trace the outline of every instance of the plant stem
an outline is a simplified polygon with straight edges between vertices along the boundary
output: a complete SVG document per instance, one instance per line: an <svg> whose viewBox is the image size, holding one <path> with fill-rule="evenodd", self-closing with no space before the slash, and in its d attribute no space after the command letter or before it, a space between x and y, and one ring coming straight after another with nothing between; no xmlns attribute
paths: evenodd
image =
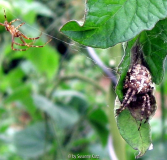
<svg viewBox="0 0 167 160"><path fill-rule="evenodd" d="M106 108L108 109L106 109L109 121L110 127L110 131L112 138L114 149L117 156L118 160L126 160L125 143L125 142L120 135L119 131L118 130L114 114L114 106L115 98L116 98L115 94L113 90L113 86L111 84L110 89L110 90L108 94L108 98L106 99L108 99L109 107Z"/></svg>
<svg viewBox="0 0 167 160"><path fill-rule="evenodd" d="M165 109L165 102L164 87L165 87L163 82L160 87L161 102L161 112L162 116L161 116L162 130L162 141L166 140L165 139L165 115L166 117L165 112L166 112Z"/></svg>
<svg viewBox="0 0 167 160"><path fill-rule="evenodd" d="M106 93L106 91L102 88L104 87L102 87L95 81L91 79L80 74L76 73L77 74L72 74L67 76L63 76L58 79L54 85L52 89L49 93L48 97L50 97L55 90L57 86L61 83L65 81L71 80L78 79L87 83L88 83L93 86L99 90L104 93Z"/></svg>
<svg viewBox="0 0 167 160"><path fill-rule="evenodd" d="M111 79L114 86L117 84L117 80L116 76L112 73L114 72L109 71L107 68L98 56L93 48L89 47L87 47L88 52L91 57L96 63L104 72L107 76L108 75L109 78Z"/></svg>

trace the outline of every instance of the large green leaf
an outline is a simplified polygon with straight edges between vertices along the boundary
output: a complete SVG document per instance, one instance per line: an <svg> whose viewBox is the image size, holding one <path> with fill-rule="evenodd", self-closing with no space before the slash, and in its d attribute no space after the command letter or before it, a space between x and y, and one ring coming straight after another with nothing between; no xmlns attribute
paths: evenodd
<svg viewBox="0 0 167 160"><path fill-rule="evenodd" d="M37 157L42 155L43 154L47 151L48 151L51 146L51 140L53 136L53 132L51 129L50 125L46 125L48 126L46 127L45 123L41 122L38 122L31 126L30 126L23 130L15 133L14 138L14 144L16 147L16 149L17 153L23 157L28 158L33 158L37 159ZM49 138L51 139L46 139ZM46 131L47 129L47 133Z"/></svg>
<svg viewBox="0 0 167 160"><path fill-rule="evenodd" d="M67 23L61 28L61 32L63 33L73 40L78 42L81 44L94 47L106 48L114 45L120 42L128 41L144 30L149 30L153 28L156 22L157 22L161 19L165 18L167 15L167 1L165 0L107 0L88 0L86 6L86 11L85 20L84 24L76 21L71 21Z"/></svg>
<svg viewBox="0 0 167 160"><path fill-rule="evenodd" d="M127 72L131 62L131 50L134 45L135 45L137 38L138 40L138 41L141 46L143 52L144 58L145 63L146 61L147 66L151 73L153 82L157 84L158 84L162 81L164 74L164 61L167 54L167 19L165 19L160 21L156 24L156 25L153 30L149 31L145 31L140 34L139 36L128 42L128 44L125 50L125 54L123 59L119 67L120 78L118 84L116 88L116 92L118 96L120 101L124 100L123 99L123 86L126 75Z"/></svg>
<svg viewBox="0 0 167 160"><path fill-rule="evenodd" d="M123 99L123 87L125 78L129 67L131 62L131 49L135 44L137 39L140 45L143 52L144 60L145 61L147 66L151 73L153 81L154 82L158 84L162 81L163 77L163 64L167 53L166 48L167 50L167 43L166 45L167 39L167 33L166 35L167 29L166 31L167 23L167 19L158 22L153 30L149 31L145 31L140 34L141 35L132 40L128 42L128 44L125 50L125 54L123 60L120 65L119 67L120 77L118 84L116 88L116 92L120 101L124 100ZM129 144L130 138L129 136L133 136L138 137L133 133L128 133L126 134L122 132L126 125L126 116L128 116L128 122L129 126L133 126L134 118L130 115L132 114L127 114L127 111L123 111L121 119L120 119L119 115L117 119L117 125L118 123L120 133ZM149 132L145 133L143 137L147 137L147 142L149 139ZM149 126L145 126L146 131L150 131L150 127ZM139 150L145 147L145 145L141 144L140 148L138 147ZM120 121L122 125L120 127ZM140 140L139 136L137 140ZM155 106L156 108L156 104L154 104ZM149 147L148 143L147 147Z"/></svg>

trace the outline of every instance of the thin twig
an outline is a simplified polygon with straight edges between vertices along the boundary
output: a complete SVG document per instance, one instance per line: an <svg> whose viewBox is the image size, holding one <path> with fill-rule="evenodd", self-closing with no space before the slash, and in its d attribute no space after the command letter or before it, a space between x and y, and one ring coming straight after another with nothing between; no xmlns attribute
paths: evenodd
<svg viewBox="0 0 167 160"><path fill-rule="evenodd" d="M93 48L89 47L87 47L87 50L92 59L96 62L96 63L104 72L108 77L109 75L109 77L112 81L113 85L116 86L117 82L117 78L113 73L109 71L105 65L98 56Z"/></svg>
<svg viewBox="0 0 167 160"><path fill-rule="evenodd" d="M104 93L106 93L106 92L103 87L102 87L95 81L89 78L77 73L73 74L66 76L59 77L59 78L56 82L54 86L50 92L49 93L48 97L50 97L55 90L59 84L65 81L71 80L78 79L87 83L88 83L93 86L99 90Z"/></svg>

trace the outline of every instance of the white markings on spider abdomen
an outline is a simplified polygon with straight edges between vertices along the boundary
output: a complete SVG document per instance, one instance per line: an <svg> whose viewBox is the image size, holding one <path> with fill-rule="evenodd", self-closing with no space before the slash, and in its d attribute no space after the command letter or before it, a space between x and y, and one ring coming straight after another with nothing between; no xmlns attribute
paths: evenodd
<svg viewBox="0 0 167 160"><path fill-rule="evenodd" d="M145 82L145 79L141 79L141 82L138 89L138 94L145 86L146 85L146 86L148 85L143 82Z"/></svg>
<svg viewBox="0 0 167 160"><path fill-rule="evenodd" d="M138 65L131 67L133 68L129 70L129 83L126 79L125 84L125 88L131 87L134 91L135 89L137 93L145 93L149 91L150 90L149 86L151 85L152 81L151 82L151 77L150 73L147 68L139 64L136 64Z"/></svg>

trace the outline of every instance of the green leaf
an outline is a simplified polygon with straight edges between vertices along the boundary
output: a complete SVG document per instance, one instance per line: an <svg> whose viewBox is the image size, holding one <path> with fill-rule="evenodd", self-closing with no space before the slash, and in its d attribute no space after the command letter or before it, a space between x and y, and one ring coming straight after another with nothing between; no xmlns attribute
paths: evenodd
<svg viewBox="0 0 167 160"><path fill-rule="evenodd" d="M25 85L21 86L14 90L13 93L8 96L4 101L4 103L11 103L11 102L20 100L24 99L28 96L29 96L31 91L31 87L28 85Z"/></svg>
<svg viewBox="0 0 167 160"><path fill-rule="evenodd" d="M157 22L161 19L165 18L167 15L167 7L166 0L141 0L139 1L133 0L88 0L86 6L86 11L85 20L84 24L79 22L73 21L68 22L62 27L60 31L73 40L78 42L83 45L95 47L106 48L110 47L118 43L127 41L131 39L144 30L148 30L152 29Z"/></svg>
<svg viewBox="0 0 167 160"><path fill-rule="evenodd" d="M4 91L6 91L8 89L14 89L21 85L23 83L22 79L24 76L24 72L20 69L22 68L18 67L14 69L9 72L8 74L1 77L0 89Z"/></svg>
<svg viewBox="0 0 167 160"><path fill-rule="evenodd" d="M38 95L34 95L33 97L34 103L36 106L36 107L45 112L54 120L55 120L55 121L59 127L64 128L66 127L74 124L78 121L79 117L78 113L73 109L69 107L67 107L59 106L55 104L46 98L42 96Z"/></svg>
<svg viewBox="0 0 167 160"><path fill-rule="evenodd" d="M57 100L55 101L58 101L65 105L72 106L73 106L74 109L74 107L81 113L85 113L85 109L87 108L88 104L88 102L85 96L80 92L79 92L72 90L57 90L53 93L53 97Z"/></svg>
<svg viewBox="0 0 167 160"><path fill-rule="evenodd" d="M158 22L152 31L145 31L140 34L140 35L128 42L128 44L125 51L125 54L121 63L118 70L119 70L120 76L119 81L116 88L116 92L118 96L120 101L124 100L123 99L123 86L126 75L131 62L131 49L135 44L138 37L139 44L141 45L144 57L144 61L145 61L150 72L151 73L153 82L157 84L160 84L163 78L164 74L164 61L167 54L167 19L165 19L163 20Z"/></svg>
<svg viewBox="0 0 167 160"><path fill-rule="evenodd" d="M42 3L38 2L33 2L35 1L29 2L20 0L16 2L13 2L13 4L15 8L15 9L19 9L20 10L22 8L24 8L24 10L22 10L19 12L23 14L23 16L29 13L34 12L34 13L49 17L53 17L54 14L53 13L47 6ZM31 18L30 16L29 18Z"/></svg>
<svg viewBox="0 0 167 160"><path fill-rule="evenodd" d="M17 153L23 157L30 158L36 158L37 160L37 157L43 154L50 149L51 145L51 139L46 139L46 137L48 137L52 138L53 136L53 132L48 124L48 126L46 126L44 122L39 122L37 123L36 123L31 126L30 126L23 130L15 133L14 138L14 144L16 147ZM46 131L47 129L47 133Z"/></svg>
<svg viewBox="0 0 167 160"><path fill-rule="evenodd" d="M167 54L167 28L166 30L167 24L167 19L165 19L163 20L158 22L154 29L150 31L146 31L141 34L140 42L143 48L144 56L144 58L147 64L152 76L153 82L157 83L155 84L160 84L163 78L164 74L164 61Z"/></svg>
<svg viewBox="0 0 167 160"><path fill-rule="evenodd" d="M140 121L138 121L134 118L132 116L129 110L127 109L123 111L119 114L120 115L116 117L117 123L118 128L121 135L130 146L136 150L140 151L139 152L137 156L137 158L138 158L144 155L146 151L147 151L151 144L151 140L150 129L149 123L142 123L140 130L138 132L138 128L140 124ZM120 107L120 103L117 98L116 101L116 105L115 107L116 109Z"/></svg>
<svg viewBox="0 0 167 160"><path fill-rule="evenodd" d="M14 89L12 93L9 95L3 100L4 104L8 103L17 102L21 103L24 108L26 108L26 109L29 113L33 119L38 119L40 117L36 112L36 108L33 102L31 94L31 86L29 85L24 85L20 86L18 88Z"/></svg>
<svg viewBox="0 0 167 160"><path fill-rule="evenodd" d="M108 137L109 132L107 126L106 126L108 121L106 115L102 109L96 109L92 111L88 116L90 122L96 131L98 133L104 147L107 143Z"/></svg>
<svg viewBox="0 0 167 160"><path fill-rule="evenodd" d="M91 121L95 121L100 124L103 125L107 124L108 120L107 121L107 117L104 111L100 108L96 109L94 109L94 110L90 112L92 113L89 113L89 120Z"/></svg>
<svg viewBox="0 0 167 160"><path fill-rule="evenodd" d="M41 48L31 48L28 50L30 52L26 54L27 59L30 60L40 73L45 75L48 77L46 78L52 79L56 72L58 68L59 62L59 56L56 50L54 50L51 46L47 45L45 47ZM37 51L35 52L32 52L32 50L35 51L37 49ZM37 45L43 45L41 44L34 44Z"/></svg>
<svg viewBox="0 0 167 160"><path fill-rule="evenodd" d="M116 94L117 94L120 101L124 100L123 99L123 87L125 78L130 65L131 59L131 49L135 43L136 41L136 39L132 39L134 40L129 41L125 51L123 59L120 64L118 68L118 73L119 71L120 75L118 83L116 87Z"/></svg>
<svg viewBox="0 0 167 160"><path fill-rule="evenodd" d="M15 10L17 10L19 16L20 15L21 15L25 22L30 24L34 24L34 23L36 20L37 15L40 15L48 17L54 17L54 13L47 7L48 6L42 3L33 1L31 2L30 2L19 0L12 3L12 4ZM24 8L24 10L21 9Z"/></svg>

